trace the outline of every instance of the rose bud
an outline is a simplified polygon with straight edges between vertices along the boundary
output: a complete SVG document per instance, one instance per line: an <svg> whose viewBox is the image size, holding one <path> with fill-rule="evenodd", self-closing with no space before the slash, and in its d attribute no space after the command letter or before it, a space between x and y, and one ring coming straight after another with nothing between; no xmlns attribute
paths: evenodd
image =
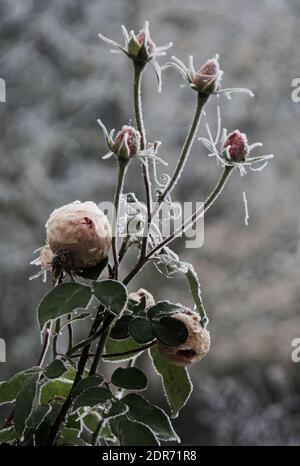
<svg viewBox="0 0 300 466"><path fill-rule="evenodd" d="M135 301L139 302L144 298L145 298L146 308L147 308L154 305L156 303L152 294L146 290L142 288L141 288L135 292L131 292L129 295L129 298Z"/></svg>
<svg viewBox="0 0 300 466"><path fill-rule="evenodd" d="M221 82L223 71L220 70L219 62L217 57L208 60L203 64L199 71L195 72L192 79L192 83L197 90L203 93L208 94L214 93L220 89Z"/></svg>
<svg viewBox="0 0 300 466"><path fill-rule="evenodd" d="M148 31L147 34L148 36L147 43L145 43L145 39L146 33L145 29L141 29L137 35L131 35L130 39L127 46L127 50L128 54L132 59L143 62L147 62L155 52L156 48L155 44L150 37Z"/></svg>
<svg viewBox="0 0 300 466"><path fill-rule="evenodd" d="M222 146L222 152L225 156L225 158L230 159L235 162L241 162L245 161L249 154L249 148L247 140L246 134L242 133L238 130L235 130L228 135L225 141Z"/></svg>
<svg viewBox="0 0 300 466"><path fill-rule="evenodd" d="M61 207L53 211L46 224L47 238L47 242L49 246L54 254L58 253L62 251L70 254L73 270L79 270L83 268L93 267L106 258L111 244L111 232L110 225L107 218L94 202L84 202L77 201Z"/></svg>
<svg viewBox="0 0 300 466"><path fill-rule="evenodd" d="M140 150L140 145L141 137L139 132L134 128L130 126L124 125L120 131L117 134L113 142L112 150L120 157L127 159L130 157L134 157Z"/></svg>
<svg viewBox="0 0 300 466"><path fill-rule="evenodd" d="M157 346L160 353L168 360L176 365L185 366L199 361L208 353L210 346L210 335L207 329L203 328L200 322L200 318L199 314L193 311L186 309L179 313L171 315L172 318L182 321L185 325L188 331L189 335L185 343L174 347L168 346L157 341Z"/></svg>

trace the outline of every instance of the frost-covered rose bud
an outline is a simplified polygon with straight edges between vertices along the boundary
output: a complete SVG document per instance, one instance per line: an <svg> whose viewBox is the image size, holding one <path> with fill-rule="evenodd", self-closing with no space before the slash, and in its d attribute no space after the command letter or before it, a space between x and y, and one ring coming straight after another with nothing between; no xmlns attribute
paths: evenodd
<svg viewBox="0 0 300 466"><path fill-rule="evenodd" d="M136 301L140 302L143 298L145 298L146 304L146 308L147 308L154 305L156 303L152 294L146 290L142 288L141 288L135 292L131 292L129 295L129 298Z"/></svg>
<svg viewBox="0 0 300 466"><path fill-rule="evenodd" d="M222 152L226 158L230 159L235 162L241 162L245 161L249 154L249 148L246 134L242 133L237 129L229 134L222 146Z"/></svg>
<svg viewBox="0 0 300 466"><path fill-rule="evenodd" d="M157 345L159 351L166 359L175 364L181 366L185 366L199 361L208 353L210 346L210 335L207 329L203 328L200 322L200 318L199 314L193 311L187 309L170 317L177 319L183 322L188 330L189 336L185 343L174 347L171 347L158 342Z"/></svg>
<svg viewBox="0 0 300 466"><path fill-rule="evenodd" d="M192 83L197 89L199 91L206 94L210 94L219 90L220 89L223 71L220 70L219 62L217 57L215 57L206 61L198 71L194 73Z"/></svg>
<svg viewBox="0 0 300 466"><path fill-rule="evenodd" d="M53 211L46 224L47 238L47 242L53 253L55 254L60 251L68 252L71 259L73 271L94 266L106 258L111 244L111 232L110 225L107 218L94 202L89 201L85 202L76 201L61 207Z"/></svg>
<svg viewBox="0 0 300 466"><path fill-rule="evenodd" d="M137 60L143 62L147 62L152 55L155 54L156 46L150 37L148 30L146 33L145 29L141 29L136 35L132 34L128 43L127 50L128 54L132 59ZM147 40L146 38L147 35Z"/></svg>
<svg viewBox="0 0 300 466"><path fill-rule="evenodd" d="M130 157L134 157L140 150L140 146L141 136L138 130L130 126L124 125L120 131L117 134L113 142L112 150L120 157L127 159Z"/></svg>

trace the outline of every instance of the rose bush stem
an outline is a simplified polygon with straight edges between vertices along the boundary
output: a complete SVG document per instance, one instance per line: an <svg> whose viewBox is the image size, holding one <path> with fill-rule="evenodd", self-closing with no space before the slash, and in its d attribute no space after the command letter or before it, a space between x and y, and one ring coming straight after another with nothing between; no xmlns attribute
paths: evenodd
<svg viewBox="0 0 300 466"><path fill-rule="evenodd" d="M208 99L209 95L198 92L197 95L197 103L195 113L190 127L182 148L178 161L172 176L160 196L159 195L158 203L161 204L172 191L176 185L182 174L182 172L187 161L199 126L203 109Z"/></svg>
<svg viewBox="0 0 300 466"><path fill-rule="evenodd" d="M118 269L119 265L118 248L118 221L120 202L123 189L124 185L124 181L128 165L128 160L122 159L120 158L118 161L118 172L117 183L114 198L114 209L112 223L112 248L114 264L114 268L113 270L115 280L118 278Z"/></svg>
<svg viewBox="0 0 300 466"><path fill-rule="evenodd" d="M109 333L110 327L113 321L115 316L111 313L107 313L107 314L104 318L101 336L100 336L96 352L88 375L92 375L96 374L97 370L103 351L107 337Z"/></svg>
<svg viewBox="0 0 300 466"><path fill-rule="evenodd" d="M134 116L136 127L140 133L141 137L141 150L144 150L146 146L146 135L144 126L143 117L141 95L141 87L142 75L144 67L139 64L134 63L134 74L133 89L134 111ZM142 241L141 252L140 257L143 258L146 254L148 242L148 235L149 227L151 223L152 215L152 199L151 186L148 162L145 158L142 164L142 172L143 176L146 195L147 217L147 225L145 226L144 233Z"/></svg>
<svg viewBox="0 0 300 466"><path fill-rule="evenodd" d="M102 357L104 359L108 359L114 357L118 357L125 356L133 354L138 353L147 349L154 345L156 342L156 340L149 342L148 344L135 349L129 350L125 352L114 353L108 354L103 354Z"/></svg>
<svg viewBox="0 0 300 466"><path fill-rule="evenodd" d="M186 225L186 223L180 226L176 231L181 230L182 232L182 228L187 228L192 226L199 216L204 214L214 203L221 193L233 169L233 166L225 166L222 174L217 184L213 190L209 195L201 208L196 211L190 220L190 224ZM157 252L176 238L175 231L166 238L148 253L143 260L138 262L128 275L124 278L123 282L126 286L130 282L151 258Z"/></svg>

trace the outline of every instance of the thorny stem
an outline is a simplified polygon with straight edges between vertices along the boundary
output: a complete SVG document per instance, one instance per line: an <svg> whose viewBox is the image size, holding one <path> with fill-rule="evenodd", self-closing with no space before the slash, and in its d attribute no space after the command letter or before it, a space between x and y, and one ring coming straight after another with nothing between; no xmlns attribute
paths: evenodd
<svg viewBox="0 0 300 466"><path fill-rule="evenodd" d="M112 224L112 248L114 263L114 268L113 270L114 274L114 278L117 279L118 277L119 258L118 255L118 219L120 203L121 196L123 189L124 184L124 180L128 165L129 161L120 158L118 161L118 175L116 189L114 197L114 210Z"/></svg>
<svg viewBox="0 0 300 466"><path fill-rule="evenodd" d="M89 373L89 375L93 375L96 374L100 359L101 358L104 347L110 328L111 324L113 321L115 316L113 314L109 313L105 316L103 323L102 332L100 337L99 340L96 352Z"/></svg>
<svg viewBox="0 0 300 466"><path fill-rule="evenodd" d="M58 318L55 323L55 333L53 339L53 359L56 359L58 351L58 341L60 329L61 323L61 319Z"/></svg>
<svg viewBox="0 0 300 466"><path fill-rule="evenodd" d="M68 314L67 318L70 322L67 324L68 334L68 351L72 348L73 344L73 330L71 321L72 317L72 315L70 314Z"/></svg>
<svg viewBox="0 0 300 466"><path fill-rule="evenodd" d="M141 96L141 82L142 74L144 66L134 62L134 75L133 88L134 110L134 115L136 127L141 135L141 150L144 150L146 146L146 136L143 119ZM145 227L146 232L149 232L149 227L151 223L152 217L152 201L151 184L150 180L149 171L148 161L145 159L142 164L142 171L144 182L146 195L147 217L147 224ZM148 242L148 235L144 233L141 249L140 260L144 258L146 254Z"/></svg>
<svg viewBox="0 0 300 466"><path fill-rule="evenodd" d="M135 267L131 271L125 278L122 282L126 285L132 280L148 261L153 255L176 238L181 231L191 227L197 219L205 213L214 203L221 193L234 167L230 166L226 166L217 184L204 203L200 208L196 210L192 217L189 219L154 248L146 255L143 261L137 263Z"/></svg>
<svg viewBox="0 0 300 466"><path fill-rule="evenodd" d="M48 446L53 446L55 443L60 430L63 423L71 406L72 402L72 394L74 389L81 380L83 376L86 364L89 358L90 346L92 345L88 345L83 348L83 350L77 366L77 369L73 384L68 396L63 404L61 409L54 423L51 427L48 442ZM103 308L101 305L98 310L97 315L90 331L89 336L94 335L102 321L102 314Z"/></svg>

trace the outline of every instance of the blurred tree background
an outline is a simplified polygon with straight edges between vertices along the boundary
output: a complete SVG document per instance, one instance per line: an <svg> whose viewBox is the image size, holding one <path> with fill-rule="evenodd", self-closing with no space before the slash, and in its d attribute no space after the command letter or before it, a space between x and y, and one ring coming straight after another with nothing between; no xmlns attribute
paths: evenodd
<svg viewBox="0 0 300 466"><path fill-rule="evenodd" d="M7 341L7 364L0 364L1 379L34 364L40 343L35 311L38 302L50 285L27 278L36 271L28 264L33 257L32 251L44 243L44 224L53 208L79 199L98 202L112 199L116 167L112 159L104 162L101 158L106 150L102 135L95 121L100 117L109 128L129 123L132 114L131 93L131 70L125 57L113 54L97 37L98 32L121 41L120 24L138 30L147 18L150 22L151 36L158 45L174 41L171 53L184 60L191 54L199 66L208 58L219 52L225 87L249 87L256 93L255 100L243 95L233 97L232 101L221 98L223 125L229 130L237 128L247 133L250 143L264 141L264 153L275 153L275 158L264 171L241 177L235 172L221 198L205 218L205 243L200 250L184 250L184 240L178 240L176 248L186 260L193 263L201 281L203 295L211 321L212 347L208 356L191 370L195 389L190 402L175 423L185 445L223 445L300 444L300 371L291 360L291 340L300 336L299 290L299 133L300 105L291 101L291 80L300 76L299 29L300 5L297 0L236 1L232 0L113 0L0 0L1 33L0 38L0 75L7 83L7 102L0 104L0 207L0 276L0 336ZM152 67L147 70L144 86L145 114L149 140L163 140L160 154L168 163L171 172L193 113L195 93L180 87L181 79L177 73L167 70L163 75L163 93L158 95ZM186 169L185 176L176 189L174 199L202 201L217 180L220 170L214 160L207 157L205 149L197 141ZM152 292L156 298L191 304L185 280L163 280L150 266L137 277L135 288L142 286ZM137 163L126 180L126 191L135 191L144 197ZM244 224L243 190L247 194L250 217L249 227ZM216 99L212 98L208 110L209 122L216 122ZM157 381L153 382L151 396L163 405Z"/></svg>

